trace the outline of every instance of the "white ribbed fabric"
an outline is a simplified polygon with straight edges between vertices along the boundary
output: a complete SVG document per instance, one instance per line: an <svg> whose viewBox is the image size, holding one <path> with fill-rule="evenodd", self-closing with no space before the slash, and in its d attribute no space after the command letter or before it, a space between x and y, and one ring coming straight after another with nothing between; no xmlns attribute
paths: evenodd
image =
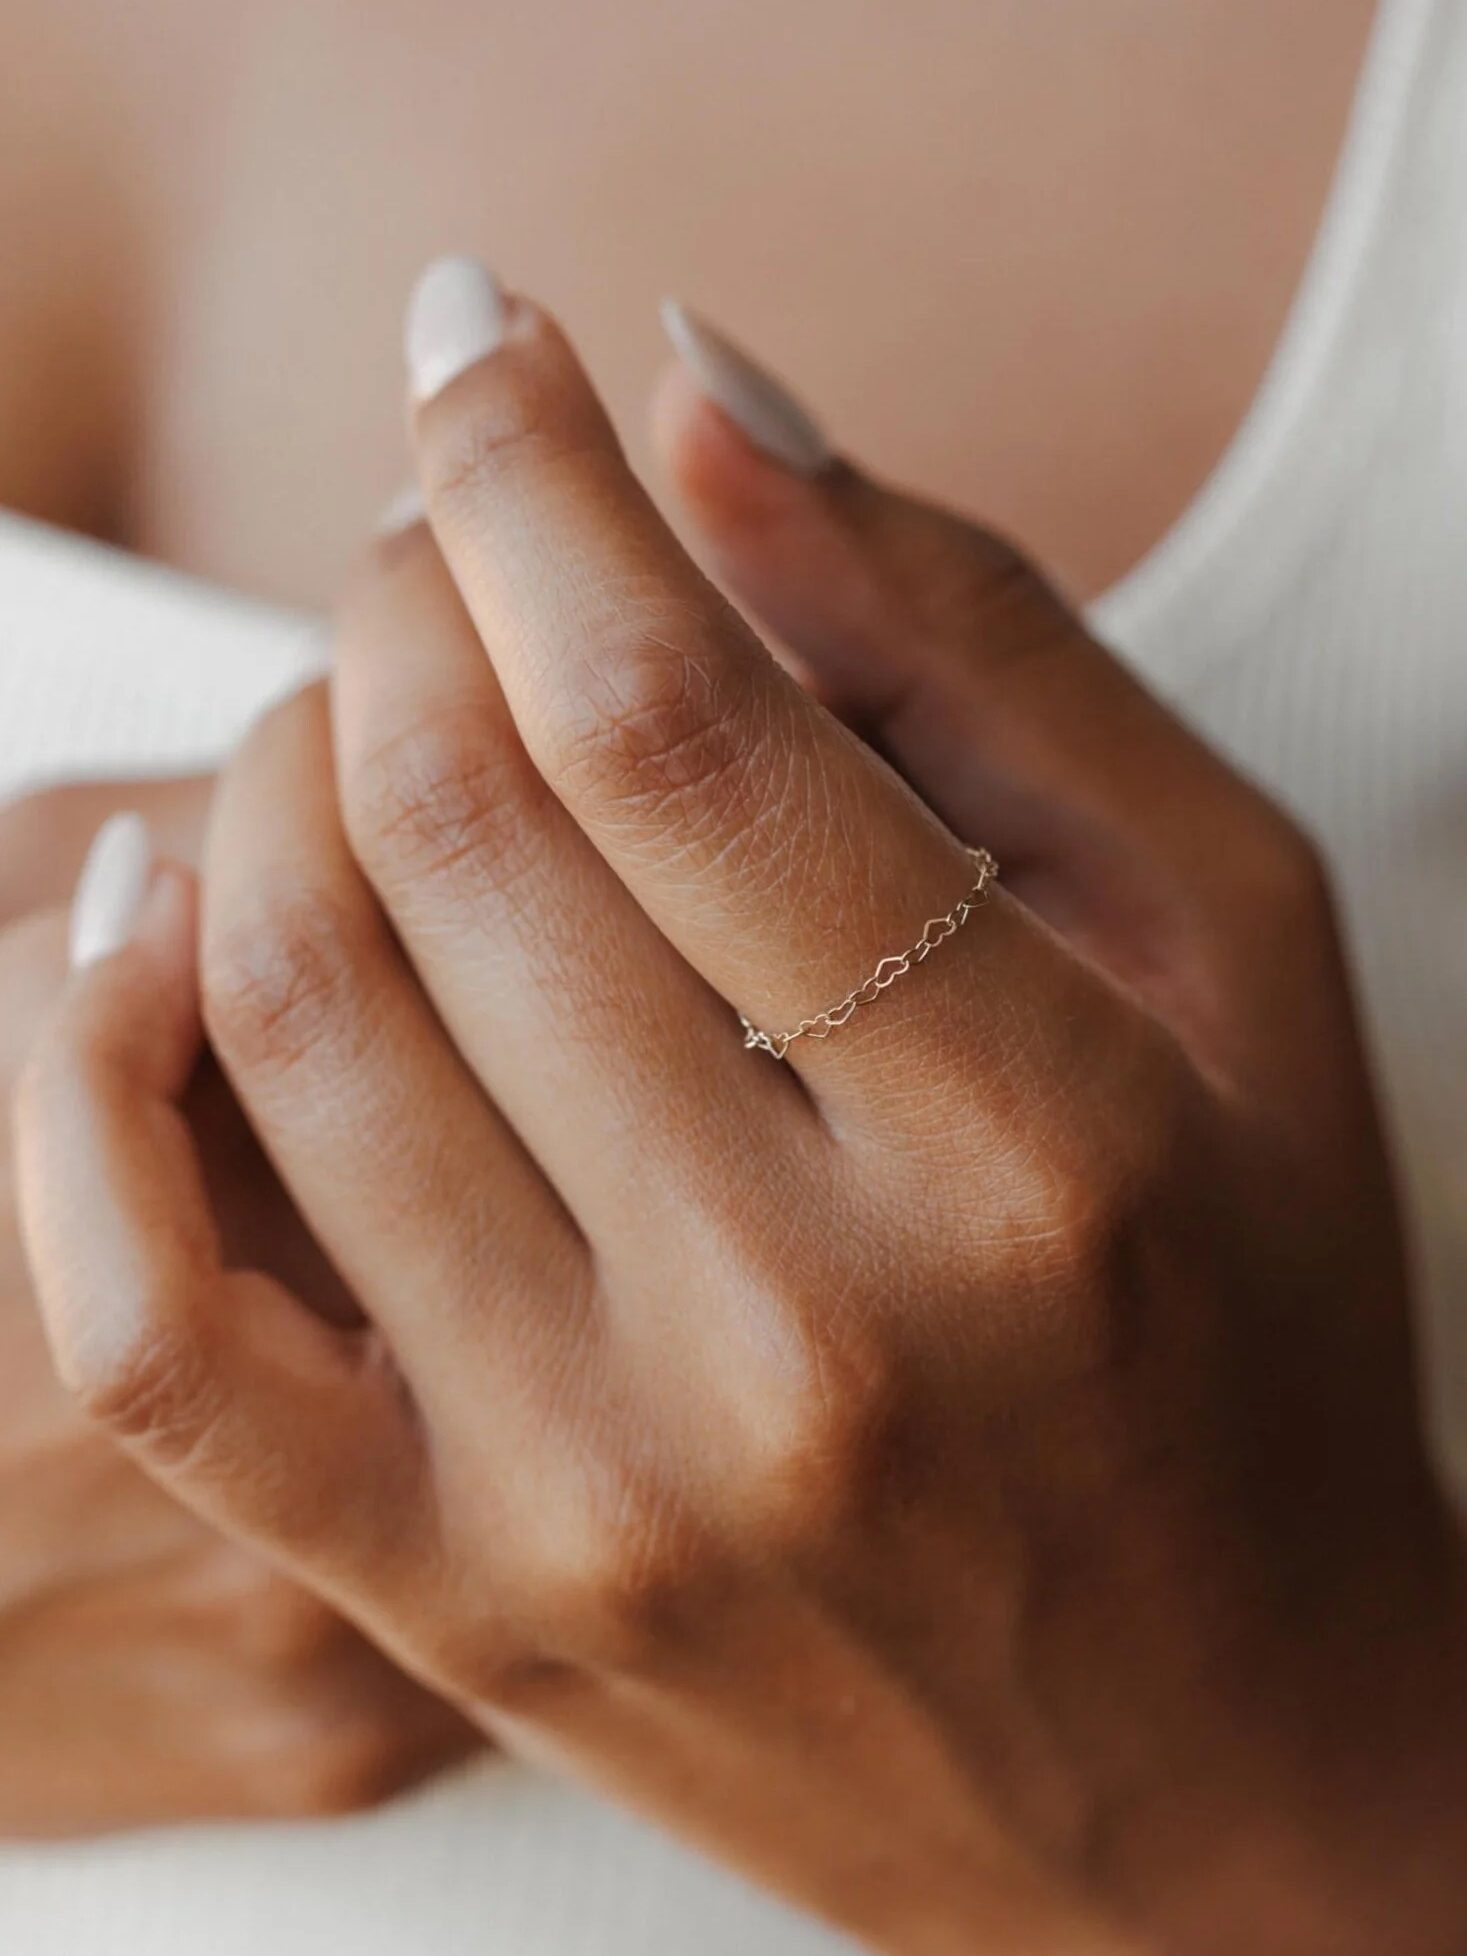
<svg viewBox="0 0 1467 1956"><path fill-rule="evenodd" d="M1467 117L1467 7L1459 0L1385 0L1330 210L1283 345L1246 425L1198 502L1146 562L1093 609L1099 629L1216 740L1302 815L1331 853L1346 900L1426 1267L1430 1357L1446 1455L1467 1486ZM44 1956L311 1956L334 1945L367 1956L806 1956L841 1946L631 1822L516 1770L470 1775L377 1817L308 1829L219 1829L0 1855L0 1950ZM307 626L15 521L0 520L0 791L41 773L187 764L225 746L259 704L307 669Z"/></svg>
<svg viewBox="0 0 1467 1956"><path fill-rule="evenodd" d="M1467 113L1467 7L1458 0L1384 0L1330 206L1288 329L1251 414L1203 494L1154 553L1092 610L1095 624L1188 716L1305 821L1325 845L1343 897L1415 1223L1425 1284L1424 1329L1440 1449L1457 1486L1467 1492Z"/></svg>

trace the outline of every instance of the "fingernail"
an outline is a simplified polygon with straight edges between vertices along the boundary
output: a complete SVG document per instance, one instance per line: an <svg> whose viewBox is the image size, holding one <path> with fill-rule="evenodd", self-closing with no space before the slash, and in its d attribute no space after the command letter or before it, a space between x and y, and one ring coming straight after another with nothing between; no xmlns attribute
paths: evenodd
<svg viewBox="0 0 1467 1956"><path fill-rule="evenodd" d="M147 825L141 815L127 810L110 816L95 836L78 881L70 916L69 953L71 967L78 970L116 951L131 938L147 892L153 865L153 849Z"/></svg>
<svg viewBox="0 0 1467 1956"><path fill-rule="evenodd" d="M674 299L666 299L660 308L663 327L673 347L706 395L738 426L751 443L766 456L797 474L816 476L833 458L833 451L818 424L782 385L707 322Z"/></svg>
<svg viewBox="0 0 1467 1956"><path fill-rule="evenodd" d="M406 530L426 518L426 507L421 490L415 483L405 486L392 498L379 515L376 526L377 536L387 537Z"/></svg>
<svg viewBox="0 0 1467 1956"><path fill-rule="evenodd" d="M421 274L408 303L405 330L405 352L413 398L420 403L432 399L455 378L497 348L503 340L506 321L505 297L493 275L478 261L462 254L438 258Z"/></svg>

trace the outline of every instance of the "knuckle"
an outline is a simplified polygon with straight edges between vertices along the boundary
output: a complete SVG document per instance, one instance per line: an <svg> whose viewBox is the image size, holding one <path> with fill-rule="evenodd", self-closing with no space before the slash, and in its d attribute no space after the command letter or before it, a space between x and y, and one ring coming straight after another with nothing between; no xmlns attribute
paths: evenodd
<svg viewBox="0 0 1467 1956"><path fill-rule="evenodd" d="M1046 1304L1026 1317L1033 1353L1057 1361L1067 1374L1084 1374L1122 1367L1142 1344L1146 1328L1139 1317L1150 1287L1136 1281L1136 1272L1159 1247L1181 1168L1194 1162L1200 1085L1165 1037L1146 1033L1127 1067L1125 1090L1105 1102L1117 1110L1112 1119L1099 1110L1067 1148L1054 1147L1031 1165L1024 1223L1014 1231L1012 1281L1021 1295L1043 1289Z"/></svg>
<svg viewBox="0 0 1467 1956"><path fill-rule="evenodd" d="M391 735L353 767L348 784L346 820L354 842L375 882L392 889L416 885L426 878L452 881L470 870L477 880L512 885L534 859L539 825L529 818L532 808L546 793L504 712L479 702L468 702L437 713Z"/></svg>
<svg viewBox="0 0 1467 1956"><path fill-rule="evenodd" d="M698 811L735 802L756 758L761 724L745 668L714 646L699 647L707 627L675 616L641 620L601 643L596 684L552 732L546 770L570 797L611 807L629 821L663 817L670 806L697 821Z"/></svg>
<svg viewBox="0 0 1467 1956"><path fill-rule="evenodd" d="M247 912L208 934L204 948L202 978L204 1016L212 1041L234 1067L250 1072L286 1073L325 1038L337 1038L351 1023L363 967L375 947L361 911L322 891L285 884L260 892Z"/></svg>
<svg viewBox="0 0 1467 1956"><path fill-rule="evenodd" d="M857 1528L890 1489L897 1460L909 1456L915 1437L916 1391L886 1295L878 1295L869 1282L852 1285L848 1267L838 1274L815 1266L795 1282L787 1269L757 1280L746 1268L749 1300L765 1361L752 1371L727 1372L741 1381L733 1398L725 1401L733 1421L738 1473L725 1483L728 1508L721 1530L736 1542L770 1545L798 1557Z"/></svg>
<svg viewBox="0 0 1467 1956"><path fill-rule="evenodd" d="M667 1644L695 1584L705 1572L705 1558L692 1530L672 1504L645 1493L623 1493L613 1506L604 1496L605 1485L618 1478L615 1473L597 1473L602 1495L584 1503L580 1526L562 1532L552 1551L542 1550L527 1580L531 1617L537 1627L533 1656L519 1653L500 1665L496 1691L521 1696L544 1688L563 1671L593 1669L633 1674L647 1670Z"/></svg>
<svg viewBox="0 0 1467 1956"><path fill-rule="evenodd" d="M754 1437L741 1505L756 1536L780 1541L788 1552L803 1556L841 1539L864 1520L891 1487L893 1469L910 1426L911 1402L895 1346L869 1332L829 1329L803 1333L801 1361L784 1376L783 1389L771 1393Z"/></svg>
<svg viewBox="0 0 1467 1956"><path fill-rule="evenodd" d="M546 1580L539 1611L551 1650L564 1651L575 1663L628 1674L643 1670L661 1643L681 1589L671 1570L642 1547L622 1538L583 1558L575 1567Z"/></svg>
<svg viewBox="0 0 1467 1956"><path fill-rule="evenodd" d="M199 1450L221 1411L221 1393L198 1343L176 1324L177 1312L144 1310L136 1319L138 1327L126 1341L103 1352L83 1349L69 1355L68 1376L74 1394L86 1416L118 1437L141 1448L161 1465L178 1467ZM175 1319L165 1330L160 1320Z"/></svg>
<svg viewBox="0 0 1467 1956"><path fill-rule="evenodd" d="M1033 1204L1044 1216L1042 1253L1032 1268L1042 1270L1051 1285L1058 1285L1086 1305L1104 1295L1139 1197L1119 1150L1048 1165L1042 1174L1042 1192ZM1067 1326L1066 1337L1073 1337L1073 1326Z"/></svg>

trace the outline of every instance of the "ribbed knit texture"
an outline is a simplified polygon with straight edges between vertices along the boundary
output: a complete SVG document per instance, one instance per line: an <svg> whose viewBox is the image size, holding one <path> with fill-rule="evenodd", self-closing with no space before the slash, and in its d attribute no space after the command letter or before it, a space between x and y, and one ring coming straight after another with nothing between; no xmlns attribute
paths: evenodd
<svg viewBox="0 0 1467 1956"><path fill-rule="evenodd" d="M1386 0L1326 219L1282 345L1249 419L1203 494L1154 554L1092 610L1095 624L1193 722L1305 821L1325 847L1341 893L1404 1177L1423 1273L1423 1325L1439 1446L1457 1487L1467 1490L1467 111L1467 8L1452 0Z"/></svg>
<svg viewBox="0 0 1467 1956"><path fill-rule="evenodd" d="M1165 542L1093 611L1099 629L1198 724L1305 819L1328 848L1343 892L1426 1267L1430 1356L1446 1453L1467 1485L1467 109L1467 7L1454 0L1386 0L1329 213L1286 337L1250 418L1207 489ZM502 1768L467 1777L378 1816L309 1829L229 1829L0 1854L0 1950L31 1956L312 1956L332 1947L367 1956L809 1956L843 1947L633 1822L518 1771ZM0 792L36 775L187 765L225 748L258 705L307 669L308 626L15 521L0 519Z"/></svg>

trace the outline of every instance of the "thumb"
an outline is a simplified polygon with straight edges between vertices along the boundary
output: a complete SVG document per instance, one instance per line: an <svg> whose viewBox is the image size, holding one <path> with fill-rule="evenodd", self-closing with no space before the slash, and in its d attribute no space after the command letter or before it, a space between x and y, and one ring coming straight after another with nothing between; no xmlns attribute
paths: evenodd
<svg viewBox="0 0 1467 1956"><path fill-rule="evenodd" d="M663 318L679 358L660 381L653 414L657 447L693 523L695 545L723 587L777 636L815 691L878 746L961 836L993 847L1009 881L1058 926L1087 939L1138 927L1172 892L1192 906L1222 857L1236 861L1237 826L1250 792L1093 638L1074 609L1020 553L991 531L881 485L835 455L811 417L780 386L706 322L670 303Z"/></svg>

